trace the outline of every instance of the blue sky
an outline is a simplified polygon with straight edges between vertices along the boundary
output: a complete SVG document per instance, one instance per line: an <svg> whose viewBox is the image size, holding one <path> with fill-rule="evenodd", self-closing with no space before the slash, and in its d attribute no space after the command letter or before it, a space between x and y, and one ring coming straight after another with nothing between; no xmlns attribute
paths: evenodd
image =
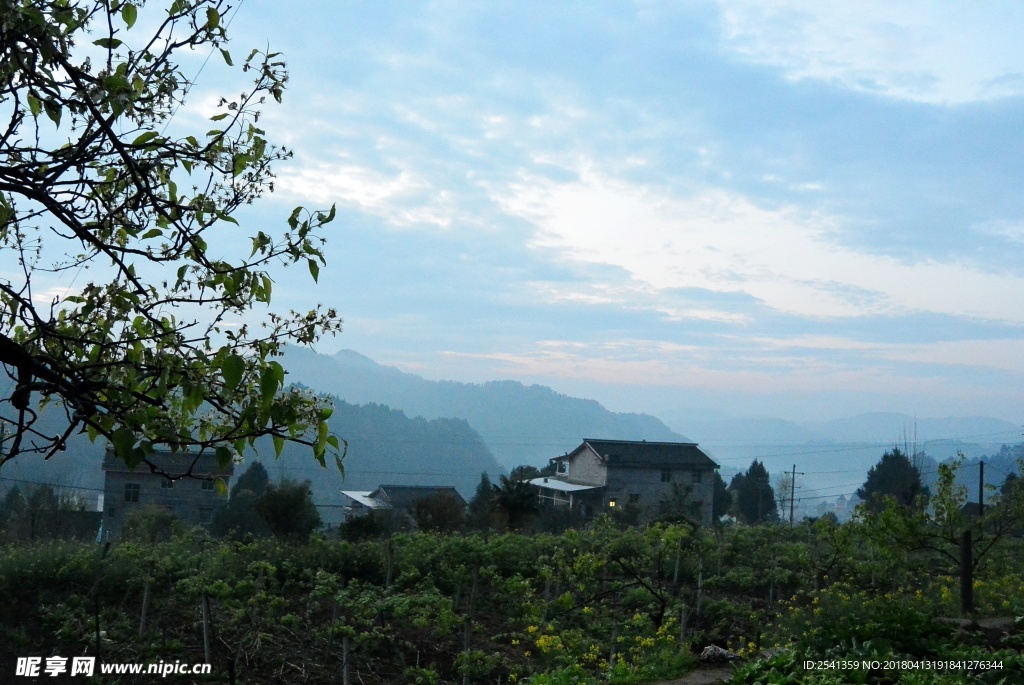
<svg viewBox="0 0 1024 685"><path fill-rule="evenodd" d="M807 2L430 3L245 1L229 26L234 54L265 46L283 52L292 74L284 105L269 108L263 121L270 137L296 150L292 161L278 166L277 192L244 217L248 227L283 219L292 205L338 206L318 287L303 273L276 273L276 307L335 306L345 318L345 332L317 348L326 353L345 347L430 378L472 381L513 378L600 400L612 409L666 413L689 407L799 419L827 419L864 411L898 411L926 416L984 414L1018 422L1024 414L1024 51L1019 42L1024 6L1017 3L869 2L850 4ZM212 59L175 124L200 123L221 94L239 91L245 76Z"/></svg>

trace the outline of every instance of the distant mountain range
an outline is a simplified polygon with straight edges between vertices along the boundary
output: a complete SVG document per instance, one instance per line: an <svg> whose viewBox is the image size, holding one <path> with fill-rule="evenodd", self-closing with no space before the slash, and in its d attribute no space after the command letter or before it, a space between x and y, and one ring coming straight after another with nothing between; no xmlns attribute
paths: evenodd
<svg viewBox="0 0 1024 685"><path fill-rule="evenodd" d="M349 441L344 481L334 468L321 469L306 451L288 444L280 460L275 460L269 444L258 443L262 461L273 477L312 481L316 501L332 507L341 506L340 490L369 490L380 484L451 484L470 497L483 471L494 477L520 464L545 465L549 459L575 448L583 438L601 438L696 442L721 465L726 480L759 458L776 479L796 466L798 473L798 496L806 508L852 493L863 483L868 469L892 446L925 452L925 481L933 481L936 463L962 453L974 461L965 468L965 484L978 472L977 459L1001 457L986 468L986 481L997 486L1013 467L1020 448L1009 451L1001 445L1020 445L1022 428L1016 424L986 417L950 418L919 418L897 413L871 413L838 420L800 423L773 418L730 417L708 408L664 413L669 425L647 414L610 412L596 401L566 396L543 386L501 380L479 384L429 380L376 362L351 350L324 356L303 348L288 348L283 360L290 381L339 398L330 422L332 430ZM76 434L66 450L46 462L35 456L22 456L0 469L0 490L23 481L51 483L96 496L102 489L101 461L104 447ZM55 412L43 411L40 426L47 433L60 431Z"/></svg>
<svg viewBox="0 0 1024 685"><path fill-rule="evenodd" d="M499 463L507 469L523 464L542 466L551 458L572 450L585 438L603 438L689 442L688 438L670 429L657 418L644 414L610 412L596 401L566 396L540 384L528 386L512 381L497 381L478 384L429 380L376 362L354 351L345 350L333 355L321 355L303 348L288 348L283 362L290 380L356 404L377 403L400 409L409 415L430 419L447 418L463 419L476 430Z"/></svg>

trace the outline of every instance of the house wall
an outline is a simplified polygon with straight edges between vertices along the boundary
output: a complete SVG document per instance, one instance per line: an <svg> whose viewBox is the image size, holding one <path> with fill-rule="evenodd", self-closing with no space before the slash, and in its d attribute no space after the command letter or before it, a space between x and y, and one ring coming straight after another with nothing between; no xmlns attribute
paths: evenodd
<svg viewBox="0 0 1024 685"><path fill-rule="evenodd" d="M203 480L192 478L183 478L174 482L173 488L165 488L160 484L166 480L163 476L139 470L134 472L124 471L107 471L105 480L103 521L104 531L112 537L120 534L126 514L141 508L155 506L166 508L188 525L207 525L218 508L227 503L227 496L219 496L216 489L203 490ZM139 484L139 496L137 502L126 501L126 484Z"/></svg>
<svg viewBox="0 0 1024 685"><path fill-rule="evenodd" d="M599 486L604 485L607 474L607 467L588 446L583 445L570 455L568 473L560 476L570 482L584 485Z"/></svg>
<svg viewBox="0 0 1024 685"><path fill-rule="evenodd" d="M631 496L639 496L639 501L635 503L641 508L642 518L650 518L658 515L661 501L671 501L675 493L672 485L677 484L683 487L692 486L686 502L701 502L699 521L700 525L710 525L712 521L712 507L714 488L714 471L701 471L700 483L693 483L693 470L671 469L671 482L662 482L662 469L626 468L609 468L605 493L605 506L609 506L611 498L616 500L616 507L623 507L631 504Z"/></svg>

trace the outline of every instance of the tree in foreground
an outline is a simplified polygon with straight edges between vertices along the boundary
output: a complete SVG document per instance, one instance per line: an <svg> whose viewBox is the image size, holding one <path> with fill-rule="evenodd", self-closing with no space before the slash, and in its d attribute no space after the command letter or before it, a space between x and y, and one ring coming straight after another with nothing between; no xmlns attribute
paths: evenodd
<svg viewBox="0 0 1024 685"><path fill-rule="evenodd" d="M884 499L891 496L899 506L910 507L916 505L920 496L928 494L926 488L922 485L920 472L899 448L896 447L885 453L878 463L869 470L867 479L862 487L857 490L857 494L873 511L879 511L885 506Z"/></svg>
<svg viewBox="0 0 1024 685"><path fill-rule="evenodd" d="M280 228L242 231L232 214L274 188L271 166L291 153L268 142L258 124L265 98L281 99L287 73L277 54L254 51L238 61L226 50L225 0L173 0L166 9L136 1L21 0L0 3L0 171L0 360L12 383L0 399L6 434L3 462L29 451L53 456L77 430L109 440L118 456L133 465L145 461L155 446L191 451L214 450L223 466L247 450L257 437L271 435L278 453L287 439L308 445L322 464L329 449L340 459L339 441L326 427L331 407L310 392L285 387L283 367L274 359L286 342L307 344L341 327L334 310L254 316L253 309L271 304L271 267L303 263L315 281L323 261L321 229L335 214L295 209ZM210 124L197 131L181 131L173 115L184 102L193 78L176 63L177 52L214 51L252 80L238 99L223 99ZM67 419L58 433L41 427L40 406L57 406Z"/></svg>

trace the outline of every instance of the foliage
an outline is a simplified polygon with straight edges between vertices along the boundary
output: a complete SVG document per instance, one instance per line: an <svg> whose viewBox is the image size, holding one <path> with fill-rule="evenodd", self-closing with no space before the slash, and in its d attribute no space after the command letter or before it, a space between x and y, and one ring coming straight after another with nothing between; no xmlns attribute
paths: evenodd
<svg viewBox="0 0 1024 685"><path fill-rule="evenodd" d="M334 310L270 315L255 327L253 309L271 304L272 266L302 263L316 280L323 258L320 228L334 218L334 212L291 212L284 231L251 230L245 240L233 213L273 189L272 165L291 153L268 142L257 124L266 95L280 102L288 73L276 53L254 50L236 65L254 79L238 99L222 99L209 131L181 131L174 117L193 83L178 62L179 53L217 50L230 67L236 61L226 48L226 0L176 0L165 9L139 2L29 0L0 3L0 103L9 118L0 135L0 247L13 266L0 281L0 360L16 385L2 402L12 409L14 433L5 444L4 461L25 452L57 453L76 429L110 441L118 457L133 465L145 460L155 446L215 451L223 466L252 446L257 436L272 435L278 450L285 440L306 444L320 462L341 444L327 429L328 403L311 393L286 386L283 367L274 359L286 341L307 344L341 327ZM39 403L60 406L67 427L56 436L37 429ZM38 294L59 284L71 294L46 304Z"/></svg>
<svg viewBox="0 0 1024 685"><path fill-rule="evenodd" d="M257 497L261 496L266 490L270 482L270 479L266 469L260 461L253 461L244 472L240 474L231 489L231 496L235 497L241 492L246 490L250 491Z"/></svg>
<svg viewBox="0 0 1024 685"><path fill-rule="evenodd" d="M461 498L449 492L443 492L418 500L413 506L413 517L419 530L423 532L435 532L450 533L461 529L465 521L465 504Z"/></svg>
<svg viewBox="0 0 1024 685"><path fill-rule="evenodd" d="M857 490L857 495L873 509L877 511L884 507L885 497L892 497L900 506L909 507L917 505L920 496L927 496L927 489L922 485L920 472L898 448L894 448L885 453L878 463L870 468L867 479L862 487Z"/></svg>
<svg viewBox="0 0 1024 685"><path fill-rule="evenodd" d="M712 518L716 525L730 510L733 502L733 496L727 485L719 472L715 471L714 495Z"/></svg>
<svg viewBox="0 0 1024 685"><path fill-rule="evenodd" d="M746 472L735 475L729 484L729 490L732 494L733 504L738 519L744 523L755 524L778 520L778 514L774 492L770 483L770 477L763 463L755 459Z"/></svg>
<svg viewBox="0 0 1024 685"><path fill-rule="evenodd" d="M256 499L255 506L256 510L263 518L272 534L281 539L294 540L306 540L312 532L320 528L322 522L318 512L312 501L309 481L299 482L286 480L278 485L271 484L267 486L263 494Z"/></svg>
<svg viewBox="0 0 1024 685"><path fill-rule="evenodd" d="M538 499L536 489L527 482L512 479L502 474L497 485L492 485L494 507L501 513L508 530L513 531L523 529L539 511Z"/></svg>
<svg viewBox="0 0 1024 685"><path fill-rule="evenodd" d="M120 536L123 540L140 542L152 545L161 542L168 542L176 535L183 534L185 526L174 513L162 507L150 506L132 511L125 516Z"/></svg>
<svg viewBox="0 0 1024 685"><path fill-rule="evenodd" d="M841 525L829 519L795 525L726 526L710 529L667 523L621 529L609 517L558 535L397 533L358 542L313 537L299 544L276 539L212 540L200 531L182 531L168 541L114 543L107 552L93 544L28 544L6 547L0 558L0 590L11 600L0 608L0 661L22 654L95 654L97 614L102 661L202 661L201 607L206 603L213 632L214 682L337 682L343 642L347 639L353 681L373 685L438 682L629 683L674 679L691 667L704 646L716 643L752 660L736 669L735 683L898 683L905 685L1019 682L1024 667L1019 652L1024 638L953 630L956 578L909 572L916 568L913 555L895 555L881 563L875 517ZM1024 607L1024 541L1007 535L993 549L975 577L980 611L1006 615ZM856 670L807 672L803 659L881 659L888 656L1003 660L1006 671L968 674ZM144 598L149 596L149 621L142 631ZM895 505L891 510L907 517L915 512Z"/></svg>

